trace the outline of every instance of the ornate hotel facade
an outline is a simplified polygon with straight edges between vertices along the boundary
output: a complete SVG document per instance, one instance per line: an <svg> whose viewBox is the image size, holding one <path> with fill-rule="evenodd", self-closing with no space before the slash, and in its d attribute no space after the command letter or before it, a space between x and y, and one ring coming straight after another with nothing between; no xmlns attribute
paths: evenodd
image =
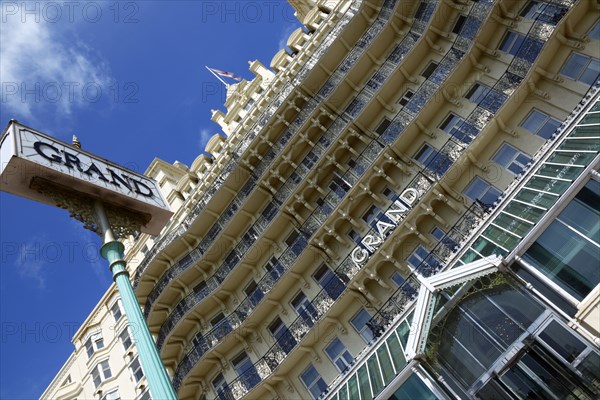
<svg viewBox="0 0 600 400"><path fill-rule="evenodd" d="M128 267L141 306L175 390L181 399L432 399L469 398L492 399L545 398L593 399L600 397L600 102L600 4L595 0L339 0L289 0L304 27L295 31L267 69L258 60L249 64L256 78L229 87L224 111L212 112L224 135L215 135L191 166L155 160L146 173L158 181L175 214L160 236L139 235L126 241ZM113 286L74 336L75 351L41 398L53 399L147 399L150 395Z"/></svg>

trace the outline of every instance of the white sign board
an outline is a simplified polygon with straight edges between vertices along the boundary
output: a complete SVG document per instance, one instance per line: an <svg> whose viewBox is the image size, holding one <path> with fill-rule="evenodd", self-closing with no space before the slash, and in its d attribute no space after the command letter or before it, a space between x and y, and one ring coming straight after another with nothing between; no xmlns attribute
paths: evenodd
<svg viewBox="0 0 600 400"><path fill-rule="evenodd" d="M148 223L141 230L156 236L172 215L167 202L162 195L158 185L154 180L35 130L25 126L13 120L9 124L2 136L0 146L0 190L52 205L52 201L31 188L32 181L36 178L42 178L76 193L85 195L131 212L136 212L150 218Z"/></svg>

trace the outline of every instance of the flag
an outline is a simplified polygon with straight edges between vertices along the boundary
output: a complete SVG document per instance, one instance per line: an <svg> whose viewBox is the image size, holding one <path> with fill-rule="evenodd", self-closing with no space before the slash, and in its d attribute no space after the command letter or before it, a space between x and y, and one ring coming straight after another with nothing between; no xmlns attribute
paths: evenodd
<svg viewBox="0 0 600 400"><path fill-rule="evenodd" d="M220 70L212 68L207 67L210 71L219 76L229 78L239 82L240 80L241 82L242 78L230 72Z"/></svg>

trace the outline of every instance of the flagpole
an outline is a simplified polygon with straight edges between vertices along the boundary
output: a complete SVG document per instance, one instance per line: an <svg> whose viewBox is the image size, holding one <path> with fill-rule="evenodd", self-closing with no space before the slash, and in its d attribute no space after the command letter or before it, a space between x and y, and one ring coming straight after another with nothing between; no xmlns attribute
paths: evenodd
<svg viewBox="0 0 600 400"><path fill-rule="evenodd" d="M207 66L204 67L220 81L227 87L225 88L229 88L230 85L228 84L210 68Z"/></svg>

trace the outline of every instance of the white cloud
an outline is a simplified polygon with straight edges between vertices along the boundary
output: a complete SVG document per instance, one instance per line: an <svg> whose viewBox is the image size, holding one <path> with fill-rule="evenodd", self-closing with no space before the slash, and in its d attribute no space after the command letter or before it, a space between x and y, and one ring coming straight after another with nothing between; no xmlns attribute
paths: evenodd
<svg viewBox="0 0 600 400"><path fill-rule="evenodd" d="M42 112L49 111L57 117L69 117L74 110L91 104L93 99L98 101L97 87L106 91L110 80L107 67L100 57L94 54L94 50L77 40L75 33L61 28L60 24L53 24L43 20L37 21L33 18L21 18L21 15L5 15L0 23L0 36L2 40L0 51L1 104L8 117L36 120Z"/></svg>
<svg viewBox="0 0 600 400"><path fill-rule="evenodd" d="M214 134L208 129L204 128L200 130L200 140L199 140L201 149L203 152L205 148L207 143Z"/></svg>
<svg viewBox="0 0 600 400"><path fill-rule="evenodd" d="M281 34L280 39L278 43L278 50L285 48L287 48L287 42L289 38L290 35L298 28L298 24L290 24L286 26Z"/></svg>
<svg viewBox="0 0 600 400"><path fill-rule="evenodd" d="M17 257L15 263L17 267L19 275L24 278L32 280L37 284L38 288L44 288L45 286L44 266L45 262L43 251L44 251L43 241L39 240L39 238L33 238L32 240L19 246Z"/></svg>

